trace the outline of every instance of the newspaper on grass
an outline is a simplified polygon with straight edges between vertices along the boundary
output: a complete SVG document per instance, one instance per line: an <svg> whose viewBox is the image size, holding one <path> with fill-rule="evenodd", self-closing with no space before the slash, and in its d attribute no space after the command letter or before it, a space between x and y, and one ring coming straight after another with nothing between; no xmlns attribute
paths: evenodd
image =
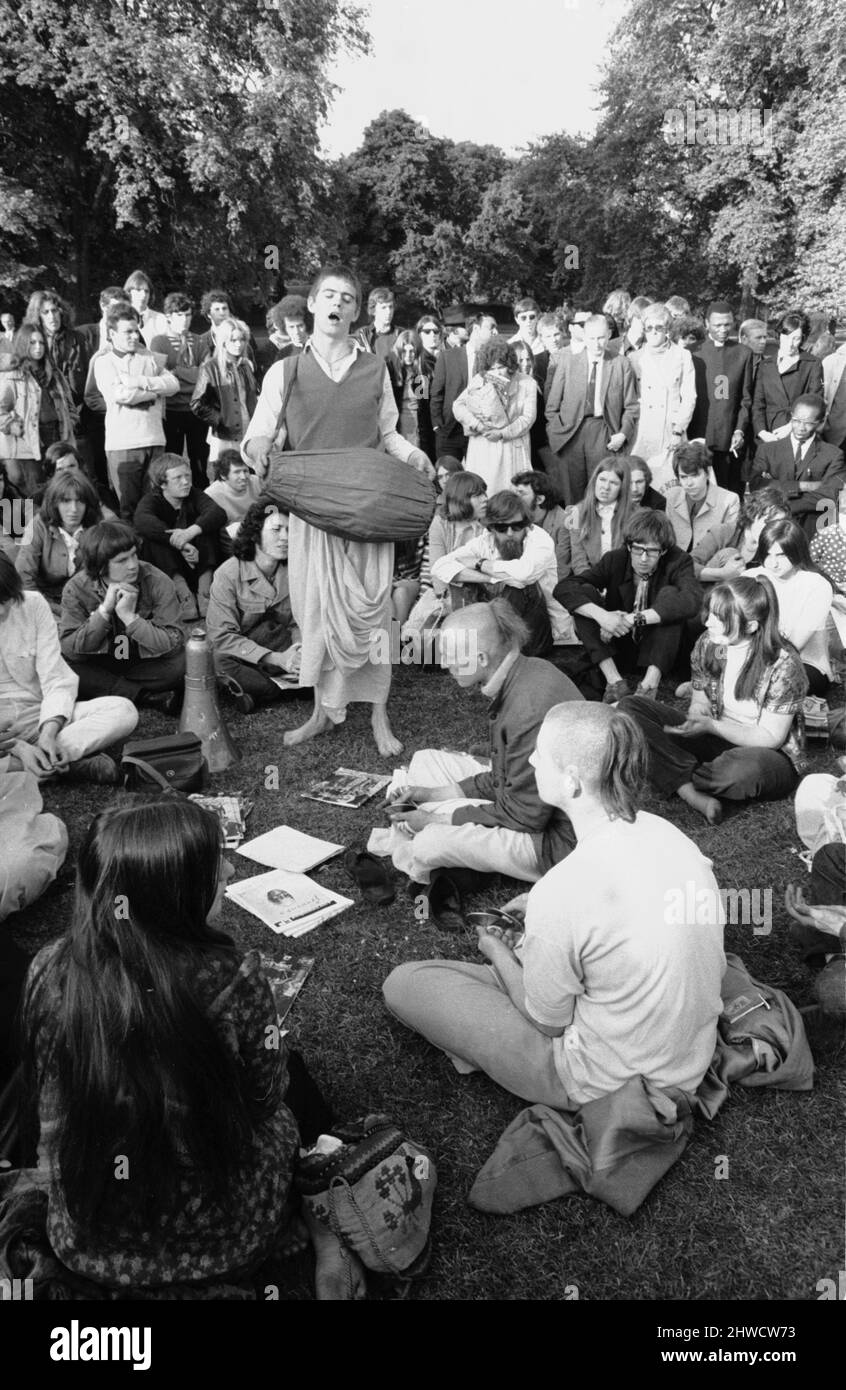
<svg viewBox="0 0 846 1390"><path fill-rule="evenodd" d="M358 809L379 792L388 786L391 781L391 775L371 774L346 768L339 768L329 777L315 782L306 790L301 793L304 798L352 809Z"/></svg>
<svg viewBox="0 0 846 1390"><path fill-rule="evenodd" d="M353 901L318 884L304 875L278 869L233 884L226 888L226 897L255 916L277 934L294 937L304 934L353 905Z"/></svg>
<svg viewBox="0 0 846 1390"><path fill-rule="evenodd" d="M248 799L241 793L226 795L191 794L190 799L218 816L224 831L224 848L236 848L240 845L246 831L246 819L253 808L254 802Z"/></svg>

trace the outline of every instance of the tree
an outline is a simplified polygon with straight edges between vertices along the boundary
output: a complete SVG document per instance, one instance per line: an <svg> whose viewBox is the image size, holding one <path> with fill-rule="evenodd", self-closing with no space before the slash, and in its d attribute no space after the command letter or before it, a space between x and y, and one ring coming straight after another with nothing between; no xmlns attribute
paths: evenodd
<svg viewBox="0 0 846 1390"><path fill-rule="evenodd" d="M247 267L250 284L270 246L277 248L281 271L286 257L296 262L303 227L310 237L327 175L318 155L319 131L333 95L325 70L341 48L367 49L361 10L344 0L207 0L200 6L185 0L84 0L7 0L0 12L0 157L2 172L0 283L16 286L41 274L74 287L76 298L87 300L91 278L119 280L135 259L172 282L202 284L213 261L218 272Z"/></svg>

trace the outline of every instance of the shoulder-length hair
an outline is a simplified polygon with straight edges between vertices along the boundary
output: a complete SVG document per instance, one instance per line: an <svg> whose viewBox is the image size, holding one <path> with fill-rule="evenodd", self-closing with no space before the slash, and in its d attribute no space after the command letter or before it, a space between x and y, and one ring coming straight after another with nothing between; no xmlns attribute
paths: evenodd
<svg viewBox="0 0 846 1390"><path fill-rule="evenodd" d="M781 544L782 552L796 569L820 574L836 589L830 577L816 565L811 555L809 544L803 528L789 517L771 519L763 528L759 536L757 552L752 563L757 566L762 565L774 544Z"/></svg>
<svg viewBox="0 0 846 1390"><path fill-rule="evenodd" d="M195 981L204 964L215 956L237 966L238 952L230 939L207 923L220 875L221 831L218 818L189 800L143 797L103 810L92 822L79 853L75 902L69 933L28 983L25 1004L25 1072L33 1097L47 1084L55 1087L57 1177L71 1218L90 1232L121 1225L149 1230L179 1202L180 1183L186 1172L198 1173L216 1199L226 1204L227 1182L245 1153L256 1122L269 1103L249 1095L246 1071L213 1024ZM114 1181L115 1154L126 1155L133 1180L126 1184Z"/></svg>
<svg viewBox="0 0 846 1390"><path fill-rule="evenodd" d="M138 543L136 535L132 528L124 522L116 521L99 521L83 533L79 548L80 565L91 579L99 579L105 572L111 560L117 556L137 547Z"/></svg>
<svg viewBox="0 0 846 1390"><path fill-rule="evenodd" d="M84 529L93 526L101 520L101 508L98 496L88 479L74 471L63 471L51 479L45 490L42 502L41 515L46 525L61 526L61 517L59 511L59 504L72 499L78 499L84 503L85 509L81 525Z"/></svg>
<svg viewBox="0 0 846 1390"><path fill-rule="evenodd" d="M277 514L288 516L288 511L282 506L274 502L269 497L265 496L254 501L246 511L234 538L232 545L233 555L240 560L254 560L265 522L270 515Z"/></svg>
<svg viewBox="0 0 846 1390"><path fill-rule="evenodd" d="M477 373L482 373L496 366L503 365L506 369L510 378L518 371L518 362L514 346L502 335L494 334L479 350L476 366Z"/></svg>
<svg viewBox="0 0 846 1390"><path fill-rule="evenodd" d="M399 332L390 350L390 356L392 360L392 369L398 380L402 380L408 372L415 373L420 370L421 342L415 330L405 329ZM411 344L414 350L413 362L408 367L403 358L403 347L407 344Z"/></svg>
<svg viewBox="0 0 846 1390"><path fill-rule="evenodd" d="M26 319L20 326L14 335L9 363L9 369L28 372L37 364L29 356L29 350L32 334L37 333L42 339L46 350L40 363L45 375L45 380L49 386L58 372L47 349L47 339L45 331L40 321Z"/></svg>
<svg viewBox="0 0 846 1390"><path fill-rule="evenodd" d="M463 522L473 519L472 498L486 494L487 486L483 478L479 475L469 471L461 470L450 474L444 485L444 516L448 522Z"/></svg>
<svg viewBox="0 0 846 1390"><path fill-rule="evenodd" d="M724 625L728 642L750 640L749 652L736 682L735 695L738 700L754 699L762 676L775 663L782 651L796 651L778 632L779 612L777 596L770 581L763 577L741 576L732 580L715 584L709 598L709 610ZM712 674L718 674L719 668L716 658L716 646L709 640L705 645L704 664Z"/></svg>
<svg viewBox="0 0 846 1390"><path fill-rule="evenodd" d="M250 338L249 327L245 322L233 316L229 316L211 329L214 346L213 358L219 369L224 372L229 360L226 355L225 345L233 331L241 331L245 337L245 349L240 360L249 364L248 353Z"/></svg>
<svg viewBox="0 0 846 1390"><path fill-rule="evenodd" d="M612 525L612 548L616 549L623 545L626 525L633 508L630 493L630 473L627 459L616 455L607 457L596 466L589 480L584 498L578 509L578 535L586 546L599 541L602 527L595 492L597 479L602 472L611 471L620 479L621 487L616 502Z"/></svg>
<svg viewBox="0 0 846 1390"><path fill-rule="evenodd" d="M40 321L40 316L46 302L55 303L61 312L62 318L61 327L68 328L72 323L73 317L71 309L66 300L56 291L52 289L41 289L33 292L30 296L24 317L28 321Z"/></svg>

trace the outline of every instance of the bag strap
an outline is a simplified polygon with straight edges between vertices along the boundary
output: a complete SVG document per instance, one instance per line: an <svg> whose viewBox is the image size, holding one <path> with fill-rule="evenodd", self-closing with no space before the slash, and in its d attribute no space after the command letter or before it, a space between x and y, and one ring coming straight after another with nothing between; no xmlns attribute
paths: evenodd
<svg viewBox="0 0 846 1390"><path fill-rule="evenodd" d="M283 378L284 384L282 402L277 421L276 430L277 434L281 425L286 423L286 414L293 388L297 379L299 359L301 355L300 352L292 354L288 359L283 359ZM291 362L290 372L285 371L286 362ZM285 449L291 448L286 437Z"/></svg>
<svg viewBox="0 0 846 1390"><path fill-rule="evenodd" d="M130 755L124 755L122 759L122 765L131 765L139 768L155 783L164 790L173 793L178 792L152 764L140 758Z"/></svg>

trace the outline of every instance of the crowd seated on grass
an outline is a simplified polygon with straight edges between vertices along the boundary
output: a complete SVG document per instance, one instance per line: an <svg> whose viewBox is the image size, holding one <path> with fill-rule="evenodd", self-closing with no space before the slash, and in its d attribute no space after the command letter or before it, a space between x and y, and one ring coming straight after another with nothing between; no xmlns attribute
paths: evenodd
<svg viewBox="0 0 846 1390"><path fill-rule="evenodd" d="M804 786L806 705L838 704L840 640L846 631L846 515L836 516L835 486L845 479L836 379L802 348L804 315L784 316L777 365L753 320L731 349L754 386L755 410L728 404L719 419L747 493L716 486L710 464L718 457L702 363L720 343L679 295L660 303L616 290L606 303L562 311L519 299L513 340L479 311L448 330L435 312L402 327L390 288L371 293L371 325L351 332L366 298L352 269L326 266L305 297L286 296L268 317L273 331L261 383L248 330L227 290L203 296L211 333L190 334L191 297L174 290L158 315L144 271L102 292L102 319L76 334L65 308L59 336L27 320L0 377L0 793L14 775L49 804L41 826L55 862L24 900L37 896L63 859L68 839L49 806L57 785L85 781L103 799L79 846L74 912L29 966L18 1057L3 1009L22 992L25 963L16 949L0 954L0 1158L12 1153L38 1211L37 1250L54 1261L53 1297L244 1297L267 1259L312 1239L318 1298L363 1297L363 1270L331 1231L295 1220L292 1181L299 1152L334 1123L300 1056L256 1044L276 1015L257 951L243 952L217 925L229 876L217 820L192 802L151 796L114 800L120 747L150 709L173 720L183 704L187 626L203 615L224 717L250 737L276 720L267 758L282 754L292 787L309 766L298 747L343 725L349 704L367 703L381 771L394 767L386 814L363 855L381 885L405 876L440 932L466 932L462 900L503 876L529 888L503 905L525 930L487 924L477 938L484 962L406 959L383 983L387 1010L467 1072L482 1071L516 1097L570 1114L633 1083L691 1098L712 1063L726 967L718 863L670 821L640 809L646 789L697 812L704 837L735 806L797 796L827 807L838 788ZM419 534L375 541L319 523L275 497L277 449L328 453L354 447L420 473L431 500ZM373 634L397 628L436 634L436 681L415 671L421 723L453 680L483 742L427 748L410 717L408 766L387 717L392 672L369 659ZM814 833L810 886L787 891L795 944L820 971L820 1005L837 1014L846 936L842 846ZM554 453L555 477L544 472L545 400L556 377L589 381L594 387L567 398L568 421L592 446ZM692 891L712 904L692 932L667 922L667 893ZM610 380L625 379L628 432L602 411ZM116 1151L148 1175L139 1189L112 1182ZM611 310L619 334L597 353L602 326ZM647 457L627 453L636 420ZM437 386L432 428L421 384ZM314 699L305 725L291 703ZM350 481L339 462L338 497Z"/></svg>

